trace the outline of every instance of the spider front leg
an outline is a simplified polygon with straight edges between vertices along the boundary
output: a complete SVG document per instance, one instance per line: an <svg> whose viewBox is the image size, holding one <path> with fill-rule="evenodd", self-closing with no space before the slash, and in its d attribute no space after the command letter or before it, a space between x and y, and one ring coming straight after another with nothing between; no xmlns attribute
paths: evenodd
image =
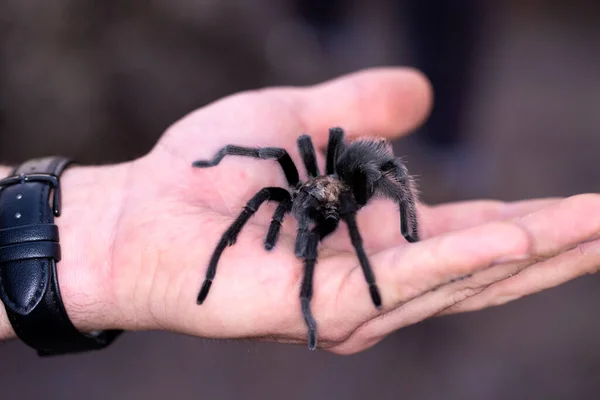
<svg viewBox="0 0 600 400"><path fill-rule="evenodd" d="M343 151L344 147L344 132L342 128L337 127L329 129L329 137L326 155L326 175L332 175L336 173L335 168L336 161L339 154Z"/></svg>
<svg viewBox="0 0 600 400"><path fill-rule="evenodd" d="M407 168L398 160L396 159L385 164L382 168L383 177L376 183L376 189L387 197L392 199L399 205L400 221L400 228L402 236L409 242L415 242L419 241L418 226L416 204L416 185L412 177L408 173Z"/></svg>
<svg viewBox="0 0 600 400"><path fill-rule="evenodd" d="M290 201L291 197L290 193L285 189L276 187L262 188L245 206L242 212L223 234L212 255L209 263L204 282L197 298L197 304L202 304L206 298L208 294L215 276L218 262L225 248L234 244L238 235L243 227L250 218L265 201L270 201L285 202Z"/></svg>
<svg viewBox="0 0 600 400"><path fill-rule="evenodd" d="M297 139L297 143L299 150L301 156L309 177L316 177L320 175L319 169L316 157L315 149L310 136L306 135L302 135Z"/></svg>

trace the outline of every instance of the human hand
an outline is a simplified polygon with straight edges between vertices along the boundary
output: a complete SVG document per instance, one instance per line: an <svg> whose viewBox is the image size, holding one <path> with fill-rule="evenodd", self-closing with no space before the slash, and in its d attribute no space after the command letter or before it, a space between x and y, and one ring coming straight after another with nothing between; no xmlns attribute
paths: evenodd
<svg viewBox="0 0 600 400"><path fill-rule="evenodd" d="M293 342L306 342L306 328L300 312L299 291L303 265L294 255L295 221L286 218L278 245L269 253L262 245L274 208L265 204L242 231L235 245L224 250L210 294L202 305L196 305L196 297L217 241L252 195L265 186L287 186L277 163L230 156L213 169L192 169L191 161L209 157L226 144L252 146L278 146L286 148L299 166L295 142L300 133L310 133L317 147L325 146L329 126L344 126L349 136L368 134L392 138L411 129L424 119L432 101L428 83L418 74L405 70L392 69L366 72L307 89L278 88L235 95L198 110L172 126L148 156L119 166L70 169L63 178L63 215L56 221L60 225L64 258L59 265L59 277L67 310L80 330L116 328L132 330L162 329L211 338L247 338ZM394 330L437 314L485 307L556 284L598 267L596 236L600 229L600 219L593 212L600 204L597 195L584 195L566 199L547 199L510 204L479 201L430 207L419 204L420 242L408 244L400 234L396 207L390 202L375 202L359 212L358 223L382 294L383 310L374 309L359 264L344 227L321 243L314 281L313 312L319 327L319 346L340 353L354 353L373 345ZM91 226L97 227L94 234L87 233ZM527 274L540 269L549 273Z"/></svg>

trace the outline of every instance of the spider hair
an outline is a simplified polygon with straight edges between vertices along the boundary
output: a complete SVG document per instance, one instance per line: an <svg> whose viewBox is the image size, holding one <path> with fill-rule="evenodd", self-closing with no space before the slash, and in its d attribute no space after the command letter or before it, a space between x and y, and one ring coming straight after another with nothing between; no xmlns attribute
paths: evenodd
<svg viewBox="0 0 600 400"><path fill-rule="evenodd" d="M294 249L295 255L303 261L303 275L300 291L300 302L302 314L308 330L308 346L313 351L317 346L317 323L311 312L310 304L313 294L313 276L318 257L318 247L320 242L335 231L341 220L347 225L351 242L354 248L368 286L372 302L379 309L382 305L382 299L370 261L364 249L363 242L356 220L357 212L376 196L392 199L398 205L400 232L409 243L419 241L416 206L417 198L416 184L401 159L394 156L390 143L383 139L361 138L346 145L343 128L330 128L326 156L325 175L320 174L315 149L309 135L301 135L297 141L298 149L307 174L306 181L300 181L298 169L285 149L273 147L252 148L233 145L228 145L218 151L211 160L197 160L191 165L200 168L217 166L225 156L242 156L265 160L274 159L279 163L288 183L288 188L271 187L263 188L249 200L239 215L221 237L210 259L205 278L197 298L197 303L202 304L206 299L216 275L218 261L226 247L234 244L243 227L265 201L278 202L264 242L265 250L272 250L277 243L283 220L290 213L299 223Z"/></svg>

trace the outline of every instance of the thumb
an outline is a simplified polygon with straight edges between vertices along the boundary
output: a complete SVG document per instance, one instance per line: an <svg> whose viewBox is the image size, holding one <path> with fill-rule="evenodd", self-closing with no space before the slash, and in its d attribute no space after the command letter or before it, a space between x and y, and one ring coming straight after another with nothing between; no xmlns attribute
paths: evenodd
<svg viewBox="0 0 600 400"><path fill-rule="evenodd" d="M342 126L349 137L366 135L393 138L413 130L423 122L430 112L432 103L432 89L427 79L418 71L407 68L377 68L354 73L307 88L282 89L281 95L289 95L300 119L307 132L311 135L316 145L324 145L327 140L329 127Z"/></svg>

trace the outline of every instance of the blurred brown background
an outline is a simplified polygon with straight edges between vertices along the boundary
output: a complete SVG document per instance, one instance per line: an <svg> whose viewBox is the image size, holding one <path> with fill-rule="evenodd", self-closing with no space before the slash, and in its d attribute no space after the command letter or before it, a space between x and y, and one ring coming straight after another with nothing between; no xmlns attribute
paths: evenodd
<svg viewBox="0 0 600 400"><path fill-rule="evenodd" d="M147 152L167 126L191 110L235 91L279 84L310 84L361 68L378 65L412 65L423 69L432 78L437 101L430 122L414 135L397 143L397 153L407 156L410 171L419 175L424 200L431 203L485 197L508 200L599 191L600 167L597 154L600 147L600 10L594 1L506 1L502 2L358 0L351 2L328 0L192 0L114 1L58 0L52 1L0 0L0 163L14 163L33 156L62 153L92 164L127 160ZM0 344L0 398L103 399L306 399L600 399L600 277L589 276L505 306L469 314L433 319L397 332L375 348L354 356L342 357L285 345L216 342L162 333L129 333L104 352L42 360L16 341Z"/></svg>

